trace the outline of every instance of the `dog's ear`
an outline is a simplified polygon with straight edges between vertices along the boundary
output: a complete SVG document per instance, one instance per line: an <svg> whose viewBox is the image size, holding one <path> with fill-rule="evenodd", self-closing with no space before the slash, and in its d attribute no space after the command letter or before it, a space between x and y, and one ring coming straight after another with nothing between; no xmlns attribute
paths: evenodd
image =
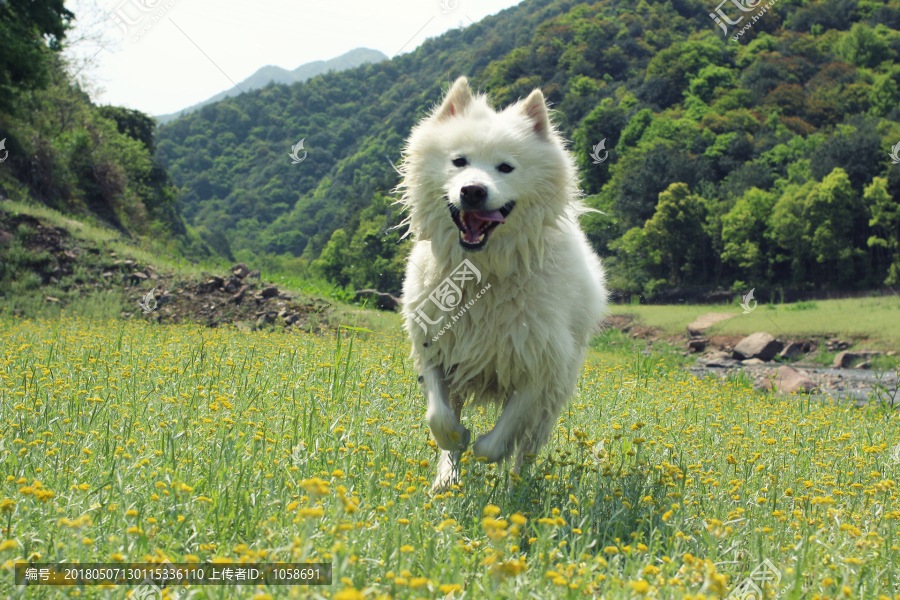
<svg viewBox="0 0 900 600"><path fill-rule="evenodd" d="M535 89L521 104L520 109L532 124L533 130L537 135L544 138L548 137L551 131L551 125L544 97L540 89Z"/></svg>
<svg viewBox="0 0 900 600"><path fill-rule="evenodd" d="M443 102L435 112L435 118L439 121L447 119L460 114L471 101L473 97L466 77L462 76L457 79L451 87Z"/></svg>

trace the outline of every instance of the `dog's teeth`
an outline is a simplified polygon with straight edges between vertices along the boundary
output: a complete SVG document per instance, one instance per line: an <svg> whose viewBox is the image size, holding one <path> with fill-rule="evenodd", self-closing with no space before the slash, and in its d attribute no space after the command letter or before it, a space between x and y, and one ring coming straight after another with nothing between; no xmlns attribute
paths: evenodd
<svg viewBox="0 0 900 600"><path fill-rule="evenodd" d="M478 243L482 242L484 239L486 234L485 233L481 233L478 239Z"/></svg>

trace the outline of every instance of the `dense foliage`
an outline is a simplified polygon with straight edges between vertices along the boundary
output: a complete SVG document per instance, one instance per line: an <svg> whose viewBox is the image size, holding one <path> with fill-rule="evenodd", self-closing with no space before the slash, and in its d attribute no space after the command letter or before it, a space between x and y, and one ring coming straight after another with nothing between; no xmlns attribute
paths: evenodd
<svg viewBox="0 0 900 600"><path fill-rule="evenodd" d="M237 257L324 275L338 284L381 285L397 293L405 244L395 248L389 226L401 218L380 200L398 181L392 165L410 128L439 98L450 80L465 73L501 107L540 85L553 104L563 133L573 142L589 204L600 211L584 219L591 240L608 264L614 286L627 292L652 294L672 286L735 288L754 285L800 289L864 289L900 283L900 166L891 163L891 147L900 141L900 66L900 1L780 0L739 36L751 13L726 36L708 15L716 7L698 0L629 3L528 0L470 27L449 32L398 58L288 86L278 85L207 107L160 130L159 153L178 184L185 187L185 215L196 225L224 235ZM308 157L292 165L288 150L302 138ZM590 153L604 139L609 159L596 165ZM731 3L722 10L734 20L741 13Z"/></svg>
<svg viewBox="0 0 900 600"><path fill-rule="evenodd" d="M11 0L0 5L0 138L4 141L0 156L0 196L31 202L37 201L66 213L76 213L117 229L128 235L149 236L173 250L193 255L210 255L210 250L197 234L189 232L180 213L178 194L166 171L155 157L155 121L140 112L116 107L94 105L87 94L74 83L61 50L65 48L65 34L74 15L63 7L62 0L43 2Z"/></svg>

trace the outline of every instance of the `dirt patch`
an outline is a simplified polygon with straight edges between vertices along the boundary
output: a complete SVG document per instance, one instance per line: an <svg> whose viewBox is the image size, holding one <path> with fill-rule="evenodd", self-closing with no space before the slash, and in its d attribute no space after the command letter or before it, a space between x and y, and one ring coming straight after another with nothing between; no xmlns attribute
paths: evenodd
<svg viewBox="0 0 900 600"><path fill-rule="evenodd" d="M329 327L335 307L324 299L293 293L259 279L259 271L252 271L244 265L235 265L230 273L218 275L205 273L200 277L187 277L165 271L154 265L141 262L133 256L120 255L90 241L75 238L64 229L48 225L31 216L0 211L0 260L10 265L10 277L22 277L25 270L38 276L41 288L45 286L55 294L45 293L44 301L65 307L72 299L98 293L119 294L127 309L119 315L124 318L141 318L160 323L177 323L192 322L212 327L232 323L245 330L273 327L293 328L313 332ZM25 251L25 258L18 258L15 265L5 259L14 245Z"/></svg>

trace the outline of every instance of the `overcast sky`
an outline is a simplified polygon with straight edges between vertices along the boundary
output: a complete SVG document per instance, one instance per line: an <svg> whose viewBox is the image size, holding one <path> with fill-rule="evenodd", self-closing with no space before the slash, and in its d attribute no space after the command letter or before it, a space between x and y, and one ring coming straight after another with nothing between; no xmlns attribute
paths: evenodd
<svg viewBox="0 0 900 600"><path fill-rule="evenodd" d="M70 38L93 37L75 45L73 52L81 58L96 57L80 74L100 89L91 90L95 101L138 109L151 115L172 113L228 89L266 65L276 65L291 70L307 62L331 59L357 47L377 49L390 57L413 50L426 39L480 19L516 4L519 0L393 0L389 3L372 0L307 1L295 0L66 0L66 5L79 19ZM122 22L119 26L111 16L115 13ZM163 13L155 23L152 18Z"/></svg>

